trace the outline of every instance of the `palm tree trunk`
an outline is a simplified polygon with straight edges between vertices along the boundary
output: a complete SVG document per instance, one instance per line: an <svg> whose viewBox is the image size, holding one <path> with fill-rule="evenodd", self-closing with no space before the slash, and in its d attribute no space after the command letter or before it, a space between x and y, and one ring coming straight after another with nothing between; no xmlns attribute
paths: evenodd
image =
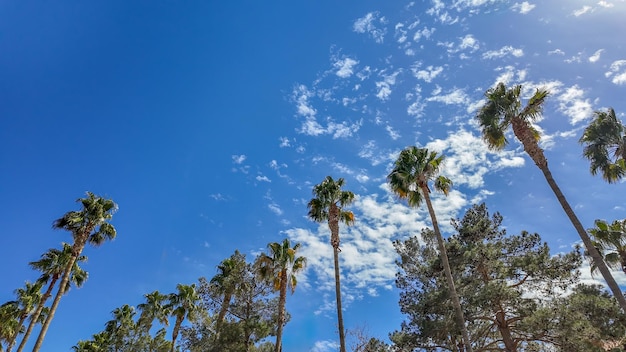
<svg viewBox="0 0 626 352"><path fill-rule="evenodd" d="M172 339L171 352L174 352L175 350L175 342L179 333L180 327L184 319L184 316L177 316L175 324L173 328L172 335Z"/></svg>
<svg viewBox="0 0 626 352"><path fill-rule="evenodd" d="M77 253L73 253L71 258L68 263L64 271L61 282L56 295L51 306L50 311L42 327L34 347L33 348L33 352L38 352L40 349L50 324L53 318L60 301L62 297L65 293L65 290L68 285L70 279L71 271L78 257L82 251L82 247L79 247Z"/></svg>
<svg viewBox="0 0 626 352"><path fill-rule="evenodd" d="M455 309L457 324L461 330L463 339L463 344L465 348L465 352L472 352L471 341L465 325L465 321L463 312L457 292L454 283L444 241L440 231L434 210L429 195L430 190L424 183L421 187L431 219L438 244L440 256L443 264L444 270L450 293L450 299L451 299Z"/></svg>
<svg viewBox="0 0 626 352"><path fill-rule="evenodd" d="M221 306L218 316L216 324L216 335L220 333L221 326L226 314L230 304L230 302L232 295L232 290L228 289L224 294L224 299Z"/></svg>
<svg viewBox="0 0 626 352"><path fill-rule="evenodd" d="M345 337L345 333L342 312L341 296L340 283L340 274L339 267L338 248L333 247L334 261L335 278L336 292L336 300L337 310L338 324L340 343L340 352L346 352Z"/></svg>
<svg viewBox="0 0 626 352"><path fill-rule="evenodd" d="M47 289L37 306L36 311L32 314L31 320L27 329L19 346L18 347L17 352L22 352L34 328L45 305L45 303L50 297L53 289L55 285L58 280L58 276L53 276Z"/></svg>
<svg viewBox="0 0 626 352"><path fill-rule="evenodd" d="M582 240L585 247L592 259L594 263L601 273L611 291L618 302L623 312L626 312L626 300L619 286L612 275L608 267L600 254L592 243L591 239L573 210L567 201L564 195L558 186L546 164L546 167L541 169L550 187L554 193L557 199Z"/></svg>
<svg viewBox="0 0 626 352"><path fill-rule="evenodd" d="M512 125L515 136L522 142L524 149L544 175L546 180L569 219L575 228L594 263L601 273L606 282L623 311L626 313L626 300L619 286L611 274L609 269L604 260L593 244L589 236L566 199L553 177L550 170L542 148L540 148L531 131L521 118L513 118Z"/></svg>
<svg viewBox="0 0 626 352"><path fill-rule="evenodd" d="M279 298L278 324L276 338L275 352L282 352L282 337L284 324L285 314L286 295L287 287L287 270L283 269L281 273L280 291Z"/></svg>

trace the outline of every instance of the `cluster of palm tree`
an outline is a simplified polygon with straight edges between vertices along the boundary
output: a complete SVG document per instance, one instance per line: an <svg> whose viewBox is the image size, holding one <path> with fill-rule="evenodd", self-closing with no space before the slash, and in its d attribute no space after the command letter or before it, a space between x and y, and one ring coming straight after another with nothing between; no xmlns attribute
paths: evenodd
<svg viewBox="0 0 626 352"><path fill-rule="evenodd" d="M145 301L137 306L140 312L139 316L135 319L137 314L135 308L126 304L112 311L113 319L107 322L103 331L93 335L90 340L81 340L72 349L77 352L146 350L158 352L170 352L174 351L181 327L185 320L194 321L201 310L200 303L200 298L196 290L195 284L188 285L178 284L176 293L164 294L157 291L144 295ZM166 340L166 328L171 318L175 319L171 335L171 340ZM152 335L151 331L156 320L163 326Z"/></svg>
<svg viewBox="0 0 626 352"><path fill-rule="evenodd" d="M108 222L117 209L117 205L112 200L103 198L87 191L87 197L76 200L82 205L80 210L68 212L53 222L53 228L67 230L72 234L73 244L62 243L62 249L53 248L44 253L40 260L29 263L32 268L41 272L41 275L34 284L26 283L26 288L16 290L17 300L5 303L1 308L2 319L0 319L0 341L6 344L6 351L11 351L15 344L19 334L24 334L17 350L22 352L37 324L42 324L39 334L33 348L34 352L39 351L51 322L62 298L72 284L77 287L82 286L88 276L87 272L80 268L79 263L85 262L87 258L82 253L84 248L88 243L94 246L99 246L107 240L112 240L116 235L116 229ZM57 291L50 306L45 306L55 287ZM40 291L47 286L45 293ZM30 321L26 328L26 321Z"/></svg>
<svg viewBox="0 0 626 352"><path fill-rule="evenodd" d="M62 243L62 249L50 249L38 260L29 264L42 274L34 283L27 282L24 287L15 291L16 299L0 306L0 340L10 352L23 332L23 337L16 351L21 352L38 323L42 325L33 350L39 351L62 297L72 285L79 287L87 280L87 273L78 265L87 259L82 253L87 244L97 246L116 237L116 230L109 222L117 209L115 202L87 192L87 197L76 200L82 205L80 210L68 212L53 223L53 228L67 230L72 234L73 244ZM484 140L490 149L501 150L508 145L507 132L510 127L528 155L541 171L582 241L594 272L599 270L622 310L626 312L626 301L609 268L619 268L626 272L626 220L616 220L611 223L596 219L595 228L585 229L552 176L544 151L539 145L540 135L534 123L541 115L549 92L538 88L524 105L522 101L522 86L507 87L500 83L485 93L486 101L476 116ZM141 312L137 320L134 307L125 305L112 311L114 319L107 323L103 332L94 335L91 341L80 341L74 349L78 351L102 350L98 345L115 346L114 350L123 350L129 339L139 341L142 337L149 336L155 320L165 326L174 318L171 340L166 342L164 328L158 330L154 338L147 339L155 344L150 350L174 350L184 320L195 321L201 309L195 286L178 284L176 293L164 295L156 291L145 295L146 302L137 306ZM411 207L419 207L425 202L431 220L438 249L464 351L472 352L471 338L466 328L463 308L455 286L444 241L430 196L432 188L448 196L453 181L439 174L445 157L427 149L411 146L401 151L387 179L391 191ZM339 224L352 225L355 220L354 214L345 208L355 200L354 193L342 189L346 181L329 176L312 188L313 197L307 204L309 219L320 223L326 222L330 231L330 243L333 249L336 303L340 352L346 352L345 332L342 310L339 258L340 250ZM584 146L583 155L590 160L590 172L595 176L599 171L607 182L614 183L626 178L626 127L616 116L613 108L605 112L597 111L579 141ZM288 289L293 293L297 284L296 274L305 268L306 257L296 256L301 244L293 245L287 240L268 244L268 253L260 255L254 263L259 277L270 281L278 295L278 306L275 352L282 352L283 327L286 323L286 298ZM220 332L237 286L236 280L237 262L231 258L221 262L211 284L218 287L223 298L215 323L216 339ZM45 306L56 287L56 293L50 306Z"/></svg>
<svg viewBox="0 0 626 352"><path fill-rule="evenodd" d="M621 308L626 312L626 301L623 294L608 268L620 268L626 272L626 220L615 221L610 225L602 220L596 220L596 228L589 229L589 234L584 228L566 199L553 177L543 150L539 145L540 134L533 124L542 114L544 103L549 93L538 88L523 107L521 95L523 88L519 85L508 89L502 82L485 93L486 102L476 116L481 129L483 139L489 148L495 150L502 150L509 142L506 136L510 125L515 137L520 141L525 151L542 172L545 178L580 237L592 262L592 269L600 271ZM449 297L455 309L456 319L463 342L463 351L472 352L472 344L466 328L463 309L456 291L444 243L430 197L430 180L435 189L447 195L452 184L451 180L438 174L444 157L425 148L409 147L402 151L387 178L391 190L401 199L406 199L410 207L418 207L423 201L427 205L438 246L439 253L449 290ZM616 117L612 108L607 112L597 111L593 120L585 130L580 141L584 146L583 155L591 161L591 174L601 172L605 180L611 183L621 180L626 174L626 128Z"/></svg>

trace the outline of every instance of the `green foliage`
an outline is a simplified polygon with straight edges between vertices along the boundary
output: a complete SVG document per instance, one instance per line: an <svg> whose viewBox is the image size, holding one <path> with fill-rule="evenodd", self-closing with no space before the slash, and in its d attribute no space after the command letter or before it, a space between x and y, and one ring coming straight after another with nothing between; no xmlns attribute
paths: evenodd
<svg viewBox="0 0 626 352"><path fill-rule="evenodd" d="M539 235L523 232L518 235L507 235L505 230L500 228L502 217L497 213L490 217L484 204L470 208L463 218L452 221L457 233L445 241L458 293L461 298L467 325L475 350L498 349L513 351L527 350L552 338L551 332L545 331L540 324L531 324L532 321L542 321L535 314L545 314L546 300L554 300L566 289L576 282L578 268L581 262L579 251L552 256L546 243L541 242ZM397 286L401 290L400 309L409 317L402 325L402 329L392 335L392 340L401 348L439 348L451 351L459 350L458 332L455 326L452 305L447 298L447 287L443 275L441 261L432 242L432 230L423 230L424 243L416 237L394 244L400 256Z"/></svg>
<svg viewBox="0 0 626 352"><path fill-rule="evenodd" d="M579 141L584 146L582 155L590 161L590 171L592 175L596 175L600 171L604 179L609 183L614 183L623 179L626 174L626 126L617 118L614 110L610 107L606 112L602 111L598 111L594 112L594 118L585 129L582 136Z"/></svg>
<svg viewBox="0 0 626 352"><path fill-rule="evenodd" d="M190 326L182 329L182 345L184 349L193 352L223 352L271 351L275 345L265 340L270 336L275 336L277 331L277 321L279 310L279 298L275 296L272 282L264 279L257 273L258 267L245 261L245 256L237 252L231 257L234 270L228 275L229 284L232 289L232 296L225 306L224 301L224 292L223 281L200 278L198 291L202 300L201 305L204 312L203 317ZM224 305L226 308L223 320L218 329L217 320ZM290 320L287 313L285 321ZM220 275L223 271L218 269Z"/></svg>

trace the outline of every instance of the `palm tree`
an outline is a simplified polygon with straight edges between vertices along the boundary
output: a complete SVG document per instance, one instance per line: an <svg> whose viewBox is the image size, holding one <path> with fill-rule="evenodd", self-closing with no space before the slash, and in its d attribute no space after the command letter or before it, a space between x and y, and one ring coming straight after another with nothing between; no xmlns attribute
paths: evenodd
<svg viewBox="0 0 626 352"><path fill-rule="evenodd" d="M169 326L169 317L170 311L169 307L166 303L169 297L167 294L161 294L158 290L144 295L146 301L137 306L141 313L138 322L138 326L144 329L145 332L149 334L154 320L158 321L165 326Z"/></svg>
<svg viewBox="0 0 626 352"><path fill-rule="evenodd" d="M444 241L439 228L436 216L430 197L431 190L428 182L433 181L434 189L447 195L452 185L451 180L439 174L444 159L443 155L438 156L436 152L429 152L428 149L411 146L403 150L395 162L394 167L387 177L388 182L393 193L401 199L406 199L409 206L417 208L424 202L426 203L437 240L439 253L444 270L452 303L455 309L457 324L462 334L464 345L467 352L472 352L471 341L465 325L465 320L463 312L453 279Z"/></svg>
<svg viewBox="0 0 626 352"><path fill-rule="evenodd" d="M279 292L279 307L276 339L275 352L282 352L282 334L285 323L285 310L287 287L291 288L292 295L297 284L296 274L304 269L306 265L306 258L302 256L296 257L296 252L301 246L299 243L291 247L289 239L284 239L282 243L273 242L268 245L270 255L261 254L258 260L259 268L259 272L262 277L273 281L274 290Z"/></svg>
<svg viewBox="0 0 626 352"><path fill-rule="evenodd" d="M620 269L626 274L626 219L622 220L616 220L609 224L604 220L595 220L595 227L587 230L593 239L592 241L595 247L603 257L608 266L614 269ZM592 263L591 268L593 273L597 270L596 266Z"/></svg>
<svg viewBox="0 0 626 352"><path fill-rule="evenodd" d="M609 183L613 183L622 179L626 174L626 126L617 118L613 109L609 108L606 112L602 111L598 111L594 112L594 119L585 129L579 142L584 145L583 154L591 162L590 167L591 174L594 175L600 170L604 179Z"/></svg>
<svg viewBox="0 0 626 352"><path fill-rule="evenodd" d="M337 310L338 324L340 343L340 352L346 352L345 333L342 312L340 282L340 276L338 255L340 251L339 226L340 221L348 225L354 224L354 214L350 211L342 209L353 202L354 196L353 192L341 190L345 182L342 177L335 181L331 176L327 176L320 184L314 186L312 192L314 197L309 202L307 206L309 210L308 215L313 221L320 222L327 221L331 234L331 244L333 248L335 279Z"/></svg>
<svg viewBox="0 0 626 352"><path fill-rule="evenodd" d="M30 267L43 273L37 281L43 284L48 283L48 286L41 298L34 313L33 313L28 327L16 352L22 352L31 333L37 323L40 323L39 318L44 308L47 301L51 296L52 291L60 277L62 276L67 264L72 257L72 246L66 243L62 243L63 250L52 248L42 255L40 260L29 263ZM87 272L80 268L78 263L87 261L87 256L80 255L74 263L66 290L68 290L71 282L77 287L81 287L86 280L88 276Z"/></svg>
<svg viewBox="0 0 626 352"><path fill-rule="evenodd" d="M217 267L218 273L210 280L210 284L216 287L223 296L223 300L218 315L216 322L216 339L221 329L221 325L228 310L233 293L235 292L237 280L235 278L238 271L238 264L240 260L236 259L241 256L239 252L235 250L235 254L230 257L223 260Z"/></svg>
<svg viewBox="0 0 626 352"><path fill-rule="evenodd" d="M171 309L172 315L176 318L172 333L172 339L171 352L174 352L176 341L181 325L186 318L191 321L195 320L196 315L200 309L199 303L200 299L195 287L195 284L189 285L178 284L177 287L178 292L169 295L169 305Z"/></svg>
<svg viewBox="0 0 626 352"><path fill-rule="evenodd" d="M613 294L618 301L622 310L626 312L626 300L619 287L602 257L593 244L590 238L560 189L553 177L550 170L542 148L537 144L540 138L538 130L531 125L542 115L544 101L548 95L548 91L538 89L523 108L521 101L521 84L507 90L503 83L499 83L496 87L488 90L485 94L487 101L476 116L482 131L482 137L490 149L497 150L502 150L508 143L505 133L509 126L512 126L513 132L516 137L522 144L525 151L541 171L560 204L582 240L585 247L592 259L594 264L599 270L607 283Z"/></svg>
<svg viewBox="0 0 626 352"><path fill-rule="evenodd" d="M0 351L3 351L2 344L8 345L13 337L20 332L20 327L18 326L19 308L19 304L15 301L10 301L0 305Z"/></svg>
<svg viewBox="0 0 626 352"><path fill-rule="evenodd" d="M112 200L103 198L95 195L91 192L87 192L87 197L78 199L82 206L81 210L68 212L62 217L54 221L53 228L58 229L64 229L71 232L73 238L72 251L72 257L68 262L63 273L59 288L50 308L50 312L43 325L32 352L38 352L40 349L50 324L53 318L61 298L64 294L70 280L72 268L80 256L86 244L89 243L95 246L99 246L106 240L111 240L115 238L116 234L116 230L109 222L117 209L117 205Z"/></svg>
<svg viewBox="0 0 626 352"><path fill-rule="evenodd" d="M16 313L17 323L17 328L9 339L7 345L6 351L10 352L12 349L19 333L23 331L24 322L31 316L41 299L41 290L43 283L39 282L31 283L26 281L25 287L17 289L15 292L17 299L15 302L17 309Z"/></svg>
<svg viewBox="0 0 626 352"><path fill-rule="evenodd" d="M117 308L112 311L113 319L106 323L104 332L108 335L114 351L121 351L133 345L133 338L132 334L135 329L134 317L136 313L134 307L127 304Z"/></svg>

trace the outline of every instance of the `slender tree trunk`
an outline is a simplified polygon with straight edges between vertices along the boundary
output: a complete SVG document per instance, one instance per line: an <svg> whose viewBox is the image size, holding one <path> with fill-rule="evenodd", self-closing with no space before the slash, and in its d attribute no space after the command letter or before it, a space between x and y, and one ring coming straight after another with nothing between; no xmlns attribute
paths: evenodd
<svg viewBox="0 0 626 352"><path fill-rule="evenodd" d="M337 248L333 248L334 260L335 279L336 291L336 302L337 308L338 324L340 343L340 352L346 352L345 337L345 333L342 312L341 296L340 283L340 275L338 254L339 252Z"/></svg>
<svg viewBox="0 0 626 352"><path fill-rule="evenodd" d="M84 242L81 247L78 247L77 253L73 253L71 258L66 266L56 295L51 306L50 311L42 327L33 349L33 352L38 352L40 349L50 324L55 314L57 308L62 297L65 293L66 288L68 285L70 279L71 271L78 257L82 251L82 247L84 247Z"/></svg>
<svg viewBox="0 0 626 352"><path fill-rule="evenodd" d="M37 306L36 311L32 314L31 320L27 329L17 350L17 352L22 352L34 328L45 305L45 302L51 297L51 293L58 280L58 276L53 276L47 289Z"/></svg>
<svg viewBox="0 0 626 352"><path fill-rule="evenodd" d="M172 335L172 339L171 352L174 352L175 350L175 344L177 337L179 333L180 327L184 319L184 316L177 316L175 324L173 328Z"/></svg>
<svg viewBox="0 0 626 352"><path fill-rule="evenodd" d="M450 293L450 299L451 299L455 309L456 317L458 328L460 328L462 333L464 347L466 352L472 352L471 341L465 325L465 319L458 295L455 287L444 241L440 231L434 210L429 195L429 189L424 183L421 187L428 209L437 239L440 255L449 289Z"/></svg>
<svg viewBox="0 0 626 352"><path fill-rule="evenodd" d="M221 306L218 316L216 324L216 336L218 335L221 329L221 326L227 312L228 308L229 308L232 295L232 290L228 289L227 289L224 294L224 299Z"/></svg>
<svg viewBox="0 0 626 352"><path fill-rule="evenodd" d="M578 233L583 242L584 245L596 266L600 271L606 282L620 306L623 312L626 312L626 300L619 286L612 275L608 267L600 254L592 243L591 239L573 210L567 201L564 195L558 186L547 166L541 169L550 187L556 196L559 202Z"/></svg>
<svg viewBox="0 0 626 352"><path fill-rule="evenodd" d="M281 272L281 278L280 287L279 302L278 323L276 339L275 352L282 352L282 337L284 324L285 314L286 297L287 287L287 270L283 269Z"/></svg>
<svg viewBox="0 0 626 352"><path fill-rule="evenodd" d="M339 236L339 215L340 211L336 204L331 204L329 208L328 223L331 234L331 244L333 248L335 277L336 295L337 314L340 343L340 352L346 352L345 333L343 320L341 300L340 279L339 260L338 255L340 250L339 247L340 243Z"/></svg>
<svg viewBox="0 0 626 352"><path fill-rule="evenodd" d="M626 313L626 300L619 286L613 277L609 269L604 260L593 244L589 236L554 179L548 166L548 163L542 148L540 148L534 136L523 119L517 117L512 119L512 125L515 136L521 141L525 151L531 158L536 165L543 173L546 180L569 219L575 228L594 263L599 270L620 306L622 310Z"/></svg>

